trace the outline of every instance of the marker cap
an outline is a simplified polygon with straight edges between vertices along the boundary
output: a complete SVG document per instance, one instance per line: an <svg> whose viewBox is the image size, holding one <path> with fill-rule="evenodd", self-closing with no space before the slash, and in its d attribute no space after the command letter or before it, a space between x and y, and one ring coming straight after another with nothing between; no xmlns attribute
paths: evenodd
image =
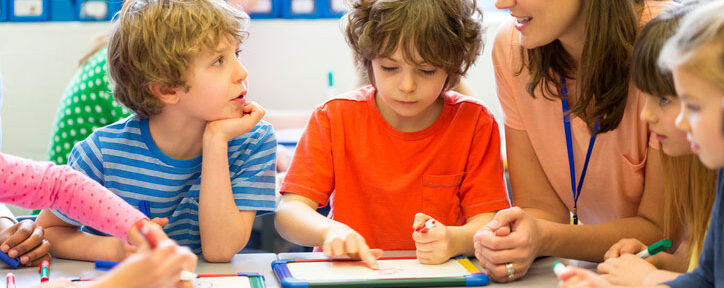
<svg viewBox="0 0 724 288"><path fill-rule="evenodd" d="M671 247L672 243L669 239L662 239L653 244L647 248L648 252L650 255L654 255Z"/></svg>
<svg viewBox="0 0 724 288"><path fill-rule="evenodd" d="M556 261L552 266L552 268L555 274L558 276L566 272L567 268L564 264L558 261Z"/></svg>

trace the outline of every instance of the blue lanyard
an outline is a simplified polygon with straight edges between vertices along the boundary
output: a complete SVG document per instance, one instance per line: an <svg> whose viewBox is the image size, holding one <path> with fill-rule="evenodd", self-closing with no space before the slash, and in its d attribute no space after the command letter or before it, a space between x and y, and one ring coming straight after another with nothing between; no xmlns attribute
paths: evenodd
<svg viewBox="0 0 724 288"><path fill-rule="evenodd" d="M571 182L572 191L574 203L573 215L571 219L571 224L576 225L578 224L577 203L586 174L591 154L595 143L597 132L599 128L599 123L594 123L593 133L590 139L585 161L578 185L576 185L575 174L575 167L572 143L569 109L567 98L568 94L567 91L565 78L561 77L561 83L562 85L560 89L563 114L563 121L565 133Z"/></svg>

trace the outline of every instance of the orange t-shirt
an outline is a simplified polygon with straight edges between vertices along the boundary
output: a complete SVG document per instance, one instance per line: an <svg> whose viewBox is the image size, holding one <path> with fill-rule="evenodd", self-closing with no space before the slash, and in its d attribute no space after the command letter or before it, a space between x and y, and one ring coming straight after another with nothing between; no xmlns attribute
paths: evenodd
<svg viewBox="0 0 724 288"><path fill-rule="evenodd" d="M649 143L649 133L646 122L639 119L646 96L631 84L623 117L618 127L614 130L598 135L591 157L587 173L578 202L578 216L584 224L594 224L636 215L644 187L644 173ZM512 20L503 24L497 33L492 54L497 86L497 92L505 117L505 125L510 128L526 132L546 176L556 193L569 210L573 209L573 200L566 143L563 122L563 113L560 100L551 101L546 99L537 88L533 99L525 89L530 79L530 75L527 69L523 69L521 75L516 75L521 66L520 47L520 32L515 29ZM580 179L591 134L585 122L580 117L571 117L572 142L576 173L576 182ZM646 1L640 22L641 27L660 12L678 4L670 1ZM567 80L567 91L575 91L575 81Z"/></svg>
<svg viewBox="0 0 724 288"><path fill-rule="evenodd" d="M500 138L497 124L493 116L479 100L451 92L444 93L444 108L436 121L426 129L416 132L403 132L395 129L386 122L378 110L375 101L375 88L366 86L328 101L314 111L298 144L289 170L282 184L281 193L293 193L307 197L323 205L330 201L331 209L329 217L350 226L364 237L370 247L391 250L416 249L411 238L414 215L418 212L426 213L446 225L461 226L469 216L510 207L503 174L504 170L500 149Z"/></svg>

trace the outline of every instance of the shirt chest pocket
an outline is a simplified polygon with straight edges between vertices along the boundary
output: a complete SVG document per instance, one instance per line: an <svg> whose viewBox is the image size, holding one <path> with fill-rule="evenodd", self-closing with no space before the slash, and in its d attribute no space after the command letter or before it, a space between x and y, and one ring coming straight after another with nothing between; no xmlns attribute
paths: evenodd
<svg viewBox="0 0 724 288"><path fill-rule="evenodd" d="M462 172L453 174L427 174L423 175L422 208L422 212L427 214L443 222L449 226L451 221L456 221L460 212L460 202L459 193L460 187L466 173Z"/></svg>

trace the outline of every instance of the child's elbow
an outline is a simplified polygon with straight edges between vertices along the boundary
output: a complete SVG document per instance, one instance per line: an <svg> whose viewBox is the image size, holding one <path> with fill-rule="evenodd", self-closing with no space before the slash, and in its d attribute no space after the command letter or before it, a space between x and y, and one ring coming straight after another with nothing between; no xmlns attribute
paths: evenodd
<svg viewBox="0 0 724 288"><path fill-rule="evenodd" d="M205 249L202 253L202 255L205 261L211 263L230 263L236 253L228 253L220 251L208 251L208 253Z"/></svg>
<svg viewBox="0 0 724 288"><path fill-rule="evenodd" d="M204 259L208 262L213 263L228 263L232 261L233 257L243 249L246 245L249 240L244 241L225 246L223 245L212 247L205 247L202 243L202 255ZM248 239L248 235L244 238Z"/></svg>

